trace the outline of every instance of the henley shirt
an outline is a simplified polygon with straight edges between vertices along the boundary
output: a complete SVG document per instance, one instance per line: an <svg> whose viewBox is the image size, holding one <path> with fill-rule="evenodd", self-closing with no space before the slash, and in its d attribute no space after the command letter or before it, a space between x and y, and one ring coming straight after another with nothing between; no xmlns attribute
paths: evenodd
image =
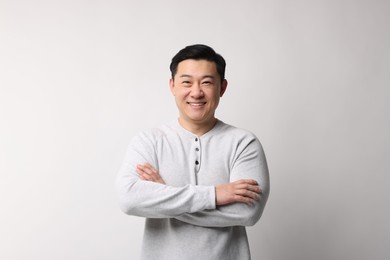
<svg viewBox="0 0 390 260"><path fill-rule="evenodd" d="M186 130L176 121L157 128L142 132L133 138L128 147L126 155L117 177L117 188L121 209L127 214L146 218L141 256L141 260L250 260L250 251L245 226L253 226L261 216L269 194L269 180L268 169L263 149L255 135L245 130L234 127L218 120L214 128L202 135L198 136ZM253 179L257 181L262 192L260 201L256 201L254 205L239 203L221 206L216 206L215 185L232 182L241 179ZM159 173L167 185L141 180L136 172L136 165L150 163Z"/></svg>

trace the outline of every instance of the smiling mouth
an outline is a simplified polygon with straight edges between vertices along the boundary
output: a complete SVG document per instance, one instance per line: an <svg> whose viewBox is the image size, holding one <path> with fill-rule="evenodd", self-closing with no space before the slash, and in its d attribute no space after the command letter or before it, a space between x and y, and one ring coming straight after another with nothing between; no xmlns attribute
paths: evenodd
<svg viewBox="0 0 390 260"><path fill-rule="evenodd" d="M206 102L188 102L186 103L194 107L198 107L202 106L206 104Z"/></svg>

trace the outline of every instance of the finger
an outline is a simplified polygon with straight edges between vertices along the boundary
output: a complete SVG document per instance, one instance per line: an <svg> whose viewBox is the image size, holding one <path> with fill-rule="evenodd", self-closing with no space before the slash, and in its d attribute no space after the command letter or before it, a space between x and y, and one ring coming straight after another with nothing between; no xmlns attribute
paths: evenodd
<svg viewBox="0 0 390 260"><path fill-rule="evenodd" d="M156 169L151 165L149 163L145 163L144 166L147 170L148 168L148 171L154 174L157 174L158 173Z"/></svg>
<svg viewBox="0 0 390 260"><path fill-rule="evenodd" d="M144 170L145 169L141 167L137 167L136 170L136 172L139 174L137 175L148 176L150 175Z"/></svg>
<svg viewBox="0 0 390 260"><path fill-rule="evenodd" d="M137 165L136 170L141 172L146 173L145 169L147 169L142 165Z"/></svg>
<svg viewBox="0 0 390 260"><path fill-rule="evenodd" d="M140 179L148 181L152 181L152 180L149 175L145 174L141 174L143 173L137 175L141 178Z"/></svg>
<svg viewBox="0 0 390 260"><path fill-rule="evenodd" d="M138 166L137 165L136 171L139 175L143 175L144 173L143 169Z"/></svg>
<svg viewBox="0 0 390 260"><path fill-rule="evenodd" d="M261 197L256 193L246 190L238 190L234 193L237 195L239 195L250 198L257 200Z"/></svg>
<svg viewBox="0 0 390 260"><path fill-rule="evenodd" d="M154 168L150 163L145 163L144 166L151 169L155 169Z"/></svg>
<svg viewBox="0 0 390 260"><path fill-rule="evenodd" d="M144 180L151 180L151 177L144 171L142 166L137 166L136 171L139 177Z"/></svg>
<svg viewBox="0 0 390 260"><path fill-rule="evenodd" d="M247 190L258 193L262 193L262 191L260 187L256 185L244 184L237 184L235 187L235 189L240 190Z"/></svg>
<svg viewBox="0 0 390 260"><path fill-rule="evenodd" d="M137 165L136 172L140 175L144 177L145 179L149 180L153 180L153 174L152 176L150 171L151 170L149 170L142 165Z"/></svg>
<svg viewBox="0 0 390 260"><path fill-rule="evenodd" d="M141 180L147 181L147 179L142 175L138 175Z"/></svg>
<svg viewBox="0 0 390 260"><path fill-rule="evenodd" d="M242 180L235 181L235 183L240 184L245 184L258 185L258 182L256 180L250 179L240 179Z"/></svg>
<svg viewBox="0 0 390 260"><path fill-rule="evenodd" d="M255 203L253 199L243 196L237 195L236 194L234 198L235 200L235 201L244 203L248 205L254 205L254 203Z"/></svg>
<svg viewBox="0 0 390 260"><path fill-rule="evenodd" d="M156 173L149 169L144 169L145 176L146 175L147 175L150 181L151 180L155 182L159 182L161 178L158 173Z"/></svg>
<svg viewBox="0 0 390 260"><path fill-rule="evenodd" d="M157 171L157 170L150 165L151 164L146 163L144 166L144 171L148 174L149 174L152 179L157 182L164 183L164 182L161 176Z"/></svg>
<svg viewBox="0 0 390 260"><path fill-rule="evenodd" d="M156 175L157 173L157 171L152 168L148 166L145 166L145 164L142 168L145 173L151 175Z"/></svg>
<svg viewBox="0 0 390 260"><path fill-rule="evenodd" d="M254 200L260 200L261 197L256 193L246 190L238 190L237 192L236 190L236 195L240 195L244 197L250 198Z"/></svg>

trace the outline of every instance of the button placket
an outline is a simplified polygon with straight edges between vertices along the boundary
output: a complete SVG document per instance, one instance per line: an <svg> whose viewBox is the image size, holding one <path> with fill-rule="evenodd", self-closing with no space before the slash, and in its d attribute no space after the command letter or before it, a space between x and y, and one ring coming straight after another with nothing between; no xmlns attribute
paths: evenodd
<svg viewBox="0 0 390 260"><path fill-rule="evenodd" d="M195 168L197 173L199 170L201 161L200 160L201 157L199 156L201 155L200 152L201 151L200 148L200 140L197 136L195 139L196 144L195 147L195 152L194 150L195 154Z"/></svg>

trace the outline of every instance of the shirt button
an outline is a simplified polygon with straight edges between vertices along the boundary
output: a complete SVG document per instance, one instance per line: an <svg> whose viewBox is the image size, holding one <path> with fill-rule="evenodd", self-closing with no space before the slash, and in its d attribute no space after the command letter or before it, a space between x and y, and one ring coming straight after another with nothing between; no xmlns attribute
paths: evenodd
<svg viewBox="0 0 390 260"><path fill-rule="evenodd" d="M199 148L194 149L197 151L199 151Z"/></svg>
<svg viewBox="0 0 390 260"><path fill-rule="evenodd" d="M195 163L197 165L200 163L196 160Z"/></svg>
<svg viewBox="0 0 390 260"><path fill-rule="evenodd" d="M198 140L198 138L195 138L196 143Z"/></svg>

